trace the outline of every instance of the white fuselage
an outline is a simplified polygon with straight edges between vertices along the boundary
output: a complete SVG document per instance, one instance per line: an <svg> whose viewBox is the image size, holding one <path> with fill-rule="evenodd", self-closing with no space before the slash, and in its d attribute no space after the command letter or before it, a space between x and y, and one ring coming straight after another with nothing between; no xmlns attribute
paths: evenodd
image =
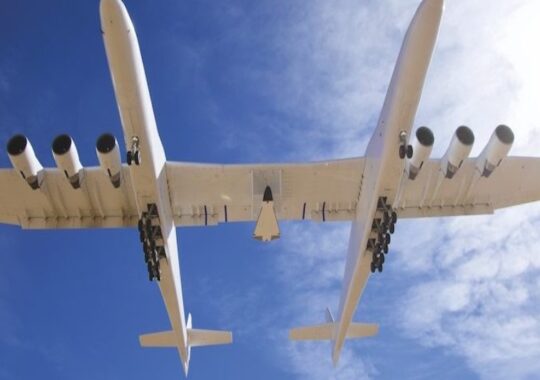
<svg viewBox="0 0 540 380"><path fill-rule="evenodd" d="M399 137L401 130L410 135L424 82L436 39L443 9L443 0L424 0L415 15L408 30L399 55L376 129L366 149L366 162L360 196L357 204L356 219L352 224L343 286L337 318L338 324L334 334L333 361L337 362L352 319L370 273L371 254L366 248L377 206L378 197L387 196L391 204L396 194L404 170L405 160L400 159L398 152L400 142Z"/></svg>
<svg viewBox="0 0 540 380"><path fill-rule="evenodd" d="M130 175L139 215L146 211L147 205L152 203L157 205L166 254L166 259L160 259L161 277L159 284L172 327L177 337L181 359L185 369L189 358L187 339L187 332L181 286L179 261L175 226L172 212L166 175L166 157L158 132L136 33L130 18L122 2L114 0L102 0L100 8L102 31L116 98L123 128L126 148L131 149L133 136L138 138L141 157L141 165L130 165Z"/></svg>

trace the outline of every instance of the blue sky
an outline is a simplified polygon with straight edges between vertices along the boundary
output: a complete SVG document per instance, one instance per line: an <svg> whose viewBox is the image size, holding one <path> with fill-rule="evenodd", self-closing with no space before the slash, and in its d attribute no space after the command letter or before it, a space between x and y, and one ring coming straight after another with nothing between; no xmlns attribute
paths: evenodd
<svg viewBox="0 0 540 380"><path fill-rule="evenodd" d="M339 368L332 369L328 343L298 344L287 341L287 328L321 322L325 307L337 308L349 225L283 223L281 240L267 245L251 239L251 224L223 225L206 229L184 228L178 231L186 311L193 313L195 327L233 329L234 345L193 350L189 379L240 378L280 379L463 378L539 378L540 370L540 206L531 205L498 212L496 216L400 222L384 273L370 279L355 320L381 323L381 332L376 338L346 343ZM135 1L125 0L137 30L161 138L170 161L231 162L303 161L361 155L376 121L405 30L417 6L418 0L338 1ZM183 378L176 351L140 349L138 334L168 328L167 316L156 285L148 282L136 230L22 231L18 227L0 226L0 379L110 379ZM122 133L99 27L98 2L8 0L0 3L0 143L0 167L10 166L3 144L18 131L28 135L43 165L55 166L49 146L56 135L67 131L75 140L83 165L97 165L94 144L101 132L113 132L119 141ZM473 154L479 153L496 124L508 123L515 131L514 155L539 155L540 49L537 43L539 4L534 0L496 2L449 0L415 126L429 125L437 136L433 156L442 155L456 126L467 123L478 137Z"/></svg>

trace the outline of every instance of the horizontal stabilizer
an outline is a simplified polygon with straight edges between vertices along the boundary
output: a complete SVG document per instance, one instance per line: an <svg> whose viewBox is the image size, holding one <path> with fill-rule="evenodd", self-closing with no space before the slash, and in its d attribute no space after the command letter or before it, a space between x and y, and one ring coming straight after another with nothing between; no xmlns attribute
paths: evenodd
<svg viewBox="0 0 540 380"><path fill-rule="evenodd" d="M294 340L332 340L333 338L334 329L337 327L337 322L327 323L319 325L290 329L289 339ZM346 338L350 339L368 337L376 335L380 327L376 324L351 323L347 331Z"/></svg>
<svg viewBox="0 0 540 380"><path fill-rule="evenodd" d="M170 330L171 331L166 331L141 335L139 337L140 345L143 347L177 347L178 343L175 336L174 331Z"/></svg>
<svg viewBox="0 0 540 380"><path fill-rule="evenodd" d="M232 343L232 333L228 331L213 330L193 329L188 329L188 345L191 347L228 344Z"/></svg>
<svg viewBox="0 0 540 380"><path fill-rule="evenodd" d="M333 332L335 325L334 323L327 323L313 326L303 327L291 329L289 335L289 339L294 340L331 340L332 338Z"/></svg>

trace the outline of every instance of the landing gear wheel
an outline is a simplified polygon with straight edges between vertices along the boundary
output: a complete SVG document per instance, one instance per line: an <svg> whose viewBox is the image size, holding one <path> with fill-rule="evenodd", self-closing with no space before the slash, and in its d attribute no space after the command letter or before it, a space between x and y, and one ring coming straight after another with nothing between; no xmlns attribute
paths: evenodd
<svg viewBox="0 0 540 380"><path fill-rule="evenodd" d="M388 230L390 234L393 234L395 231L395 225L394 223L390 223L389 226Z"/></svg>
<svg viewBox="0 0 540 380"><path fill-rule="evenodd" d="M397 214L396 212L392 212L392 222L394 225L397 221Z"/></svg>
<svg viewBox="0 0 540 380"><path fill-rule="evenodd" d="M141 158L140 151L136 151L133 156L133 160L137 166L140 165L141 162ZM412 146L411 149L412 151Z"/></svg>
<svg viewBox="0 0 540 380"><path fill-rule="evenodd" d="M133 156L132 151L127 151L127 157L126 155L127 163L130 167L131 165L133 160Z"/></svg>
<svg viewBox="0 0 540 380"><path fill-rule="evenodd" d="M411 159L413 155L413 149L412 145L407 145L407 153L406 151L407 158Z"/></svg>
<svg viewBox="0 0 540 380"><path fill-rule="evenodd" d="M384 246L383 244L383 250L384 254L387 254L389 251L389 247L386 243Z"/></svg>
<svg viewBox="0 0 540 380"><path fill-rule="evenodd" d="M404 145L400 145L399 148L399 155L400 159L404 159L406 155L406 149Z"/></svg>
<svg viewBox="0 0 540 380"><path fill-rule="evenodd" d="M385 240L386 244L384 245L389 245L391 241L391 236L388 232L385 237Z"/></svg>
<svg viewBox="0 0 540 380"><path fill-rule="evenodd" d="M371 262L370 269L371 269L371 273L374 273L376 268L375 269L375 265L374 262Z"/></svg>
<svg viewBox="0 0 540 380"><path fill-rule="evenodd" d="M377 268L380 274L383 270L383 266L382 261L380 264L379 262L378 268Z"/></svg>
<svg viewBox="0 0 540 380"><path fill-rule="evenodd" d="M141 232L142 234L143 230L144 224L141 218L138 222L138 228L139 232Z"/></svg>
<svg viewBox="0 0 540 380"><path fill-rule="evenodd" d="M149 281L153 281L154 276L153 271L152 265L150 261L149 263L148 261L147 266L149 278Z"/></svg>
<svg viewBox="0 0 540 380"><path fill-rule="evenodd" d="M385 260L385 257L382 253L380 256L380 263L381 265L384 264Z"/></svg>

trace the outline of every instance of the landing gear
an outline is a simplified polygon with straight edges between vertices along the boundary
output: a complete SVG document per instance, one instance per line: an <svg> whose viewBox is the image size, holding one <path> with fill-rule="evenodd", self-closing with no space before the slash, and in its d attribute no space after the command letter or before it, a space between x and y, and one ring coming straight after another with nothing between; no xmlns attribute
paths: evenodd
<svg viewBox="0 0 540 380"><path fill-rule="evenodd" d="M412 145L407 145L407 154L406 152L407 158L411 159L413 155L413 149Z"/></svg>
<svg viewBox="0 0 540 380"><path fill-rule="evenodd" d="M400 159L404 159L406 157L410 159L413 155L413 149L412 145L408 144L407 141L408 137L407 132L403 131L401 131L399 135L400 142L399 151L399 155Z"/></svg>
<svg viewBox="0 0 540 380"><path fill-rule="evenodd" d="M133 135L132 140L131 150L128 150L126 155L127 163L130 167L134 162L136 164L135 165L139 166L141 162L141 156L139 148L139 140L138 136L134 136Z"/></svg>
<svg viewBox="0 0 540 380"><path fill-rule="evenodd" d="M372 253L372 261L370 265L371 274L377 271L382 272L385 260L385 256L389 251L389 245L391 241L391 236L395 231L395 225L397 221L397 214L388 203L388 199L385 197L380 197L377 202L377 216L372 223L372 228L371 237L368 241L366 249Z"/></svg>
<svg viewBox="0 0 540 380"><path fill-rule="evenodd" d="M157 207L155 204L147 204L147 211L142 213L140 220L138 222L138 228L143 248L145 262L147 266L148 274L150 281L156 280L160 281L161 277L160 262L161 259L166 259L166 251L163 243L163 239Z"/></svg>

